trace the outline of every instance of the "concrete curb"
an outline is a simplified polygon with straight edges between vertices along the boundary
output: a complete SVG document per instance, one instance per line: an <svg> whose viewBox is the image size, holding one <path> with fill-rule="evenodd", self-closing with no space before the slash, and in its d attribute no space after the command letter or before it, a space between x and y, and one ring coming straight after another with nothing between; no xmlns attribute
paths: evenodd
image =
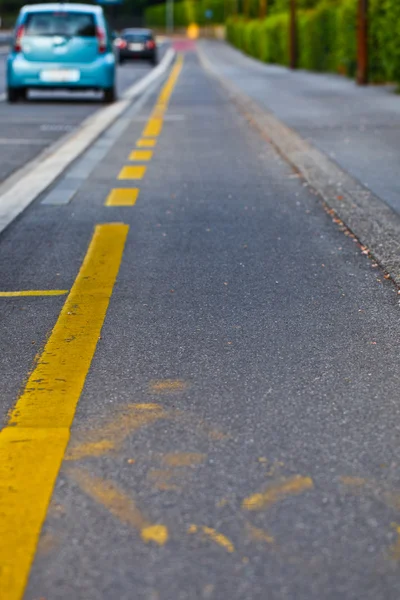
<svg viewBox="0 0 400 600"><path fill-rule="evenodd" d="M381 199L365 187L320 151L307 142L297 133L284 124L270 112L261 108L227 78L219 74L198 43L197 50L202 65L206 71L219 81L249 122L258 130L322 197L323 201L352 232L375 259L400 287L400 216Z"/></svg>
<svg viewBox="0 0 400 600"><path fill-rule="evenodd" d="M123 95L123 99L98 111L83 122L77 131L69 135L51 148L46 149L42 155L12 175L0 186L0 233L4 230L25 208L51 185L64 170L88 148L132 103L139 96L160 77L165 73L171 64L176 54L173 50L169 49L158 66L140 80L131 86Z"/></svg>

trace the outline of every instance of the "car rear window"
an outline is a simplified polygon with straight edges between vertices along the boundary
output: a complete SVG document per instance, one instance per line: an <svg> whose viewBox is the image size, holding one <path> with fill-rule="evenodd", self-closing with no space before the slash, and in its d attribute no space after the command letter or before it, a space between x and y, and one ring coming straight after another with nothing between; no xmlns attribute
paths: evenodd
<svg viewBox="0 0 400 600"><path fill-rule="evenodd" d="M124 34L123 37L127 42L138 43L142 43L152 38L153 37L149 34L134 33L130 33L128 34Z"/></svg>
<svg viewBox="0 0 400 600"><path fill-rule="evenodd" d="M94 15L89 13L73 12L39 12L37 13L29 13L25 23L25 35L36 36L50 36L59 35L66 36L95 37L96 31Z"/></svg>

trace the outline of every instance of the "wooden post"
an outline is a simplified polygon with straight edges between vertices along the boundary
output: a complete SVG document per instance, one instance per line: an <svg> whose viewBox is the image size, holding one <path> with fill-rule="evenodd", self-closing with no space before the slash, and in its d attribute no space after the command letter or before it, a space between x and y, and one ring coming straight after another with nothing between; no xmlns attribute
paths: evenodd
<svg viewBox="0 0 400 600"><path fill-rule="evenodd" d="M267 15L267 0L259 0L259 17L260 19L264 19Z"/></svg>
<svg viewBox="0 0 400 600"><path fill-rule="evenodd" d="M290 0L290 44L289 42L290 59L289 64L291 69L296 69L298 63L297 24L297 5L296 0Z"/></svg>
<svg viewBox="0 0 400 600"><path fill-rule="evenodd" d="M368 0L359 0L358 11L357 36L357 83L360 85L364 85L368 84Z"/></svg>

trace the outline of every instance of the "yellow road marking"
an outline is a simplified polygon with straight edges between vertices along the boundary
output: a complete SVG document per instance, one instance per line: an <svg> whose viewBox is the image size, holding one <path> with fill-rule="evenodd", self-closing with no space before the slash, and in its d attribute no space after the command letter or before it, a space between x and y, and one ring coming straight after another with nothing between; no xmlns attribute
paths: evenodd
<svg viewBox="0 0 400 600"><path fill-rule="evenodd" d="M146 137L155 137L159 135L160 135L162 128L163 124L163 120L160 118L150 118L143 132L143 136Z"/></svg>
<svg viewBox="0 0 400 600"><path fill-rule="evenodd" d="M341 483L348 486L361 487L365 486L367 482L364 478L359 477L345 476L341 476L340 479Z"/></svg>
<svg viewBox="0 0 400 600"><path fill-rule="evenodd" d="M188 533L191 534L197 533L200 530L207 537L222 547L230 553L233 553L235 550L233 543L224 535L214 529L210 527L204 526L191 525L188 529Z"/></svg>
<svg viewBox="0 0 400 600"><path fill-rule="evenodd" d="M141 138L143 139L139 139L136 144L138 148L150 147L152 148L156 146L156 144L157 140L153 139L145 139Z"/></svg>
<svg viewBox="0 0 400 600"><path fill-rule="evenodd" d="M145 166L124 166L118 175L118 179L121 180L127 179L130 180L138 180L142 179L145 174L147 167Z"/></svg>
<svg viewBox="0 0 400 600"><path fill-rule="evenodd" d="M162 462L166 465L172 467L186 467L200 464L204 462L206 458L206 454L194 453L172 453L168 454L163 457Z"/></svg>
<svg viewBox="0 0 400 600"><path fill-rule="evenodd" d="M122 224L105 224L97 226L84 261L51 334L26 385L11 414L8 424L0 433L0 595L3 600L18 600L22 597L37 544L40 532L69 437L69 431L80 395L94 354L119 268L129 226Z"/></svg>
<svg viewBox="0 0 400 600"><path fill-rule="evenodd" d="M170 481L178 476L174 472L170 470L160 469L152 469L147 473L147 478L152 484L155 488L161 491L180 491L180 487L175 483Z"/></svg>
<svg viewBox="0 0 400 600"><path fill-rule="evenodd" d="M155 404L136 404L128 405L115 419L108 422L98 428L93 428L92 422L90 429L76 434L77 440L72 440L66 456L66 460L78 460L87 457L94 457L101 456L120 447L126 438L141 428L161 419L165 419L173 416L165 412L161 405Z"/></svg>
<svg viewBox="0 0 400 600"><path fill-rule="evenodd" d="M105 205L108 206L132 206L136 203L138 196L139 192L139 188L127 188L123 189L117 188L111 191L107 198Z"/></svg>
<svg viewBox="0 0 400 600"><path fill-rule="evenodd" d="M399 561L400 559L400 526L396 523L392 523L392 527L396 530L397 535L397 539L395 543L391 546L390 550L391 558L394 560Z"/></svg>
<svg viewBox="0 0 400 600"><path fill-rule="evenodd" d="M164 380L160 380L152 382L149 387L151 392L160 393L165 393L183 391L187 389L188 385L185 381L181 380L166 379Z"/></svg>
<svg viewBox="0 0 400 600"><path fill-rule="evenodd" d="M7 291L0 292L0 297L16 297L39 296L58 296L67 294L69 290L25 290L23 291L11 291L7 292Z"/></svg>
<svg viewBox="0 0 400 600"><path fill-rule="evenodd" d="M150 161L153 155L153 151L151 150L135 150L133 151L132 151L129 157L129 160L134 161Z"/></svg>
<svg viewBox="0 0 400 600"><path fill-rule="evenodd" d="M143 137L150 137L150 138L159 136L162 130L163 124L163 117L167 109L169 101L183 66L183 56L179 55L175 65L172 70L167 82L164 86L159 96L155 107L147 123L143 132Z"/></svg>
<svg viewBox="0 0 400 600"><path fill-rule="evenodd" d="M71 468L67 470L68 475L76 482L85 493L104 507L114 516L124 523L130 525L140 532L143 541L148 542L152 541L161 546L167 542L168 538L168 528L161 524L153 524L146 519L138 508L133 500L125 492L112 482L91 475L83 470L76 468Z"/></svg>
<svg viewBox="0 0 400 600"><path fill-rule="evenodd" d="M250 539L256 542L265 542L269 544L274 544L274 538L262 529L255 527L249 523L246 523L246 529Z"/></svg>
<svg viewBox="0 0 400 600"><path fill-rule="evenodd" d="M254 494L245 499L242 504L242 507L250 511L257 510L261 510L266 508L290 495L297 495L309 489L313 488L313 482L311 478L298 475L287 479L281 480L277 483L268 487L264 492Z"/></svg>

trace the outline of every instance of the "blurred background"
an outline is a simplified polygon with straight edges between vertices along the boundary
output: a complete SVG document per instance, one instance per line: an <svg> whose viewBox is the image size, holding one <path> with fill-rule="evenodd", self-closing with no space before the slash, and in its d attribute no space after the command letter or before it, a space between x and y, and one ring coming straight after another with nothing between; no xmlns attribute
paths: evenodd
<svg viewBox="0 0 400 600"><path fill-rule="evenodd" d="M199 26L200 34L226 37L229 42L244 52L264 62L274 63L322 72L332 72L354 77L357 73L357 56L360 51L365 55L360 58L365 73L360 74L360 82L400 82L400 2L395 0L169 0L165 2L158 0L104 0L102 4L112 27L117 30L125 27L148 26L162 33L165 29L182 34L193 22ZM24 0L0 0L0 44L8 42L9 34Z"/></svg>

